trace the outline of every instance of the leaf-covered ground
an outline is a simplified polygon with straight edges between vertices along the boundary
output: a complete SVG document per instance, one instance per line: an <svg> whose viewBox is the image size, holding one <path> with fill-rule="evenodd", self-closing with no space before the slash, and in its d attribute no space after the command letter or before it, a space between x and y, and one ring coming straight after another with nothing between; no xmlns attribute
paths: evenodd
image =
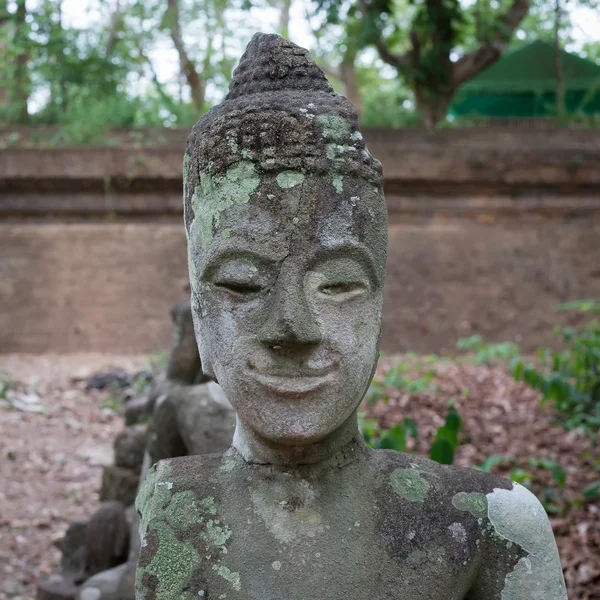
<svg viewBox="0 0 600 600"><path fill-rule="evenodd" d="M3 355L0 359L0 381L14 380L11 407L0 401L0 594L0 600L34 598L36 577L53 569L61 557L54 544L71 521L89 516L97 508L102 464L110 460L112 440L122 426L122 418L114 413L105 393L85 392L83 380L95 372L116 368L135 371L147 365L143 358L95 355L60 356ZM582 500L582 490L600 478L600 452L584 434L566 431L554 422L551 413L540 408L538 394L513 380L503 368L439 361L426 367L432 372L435 389L412 394L389 388L389 402L362 408L388 428L408 416L417 422L421 438L415 450L426 454L437 429L443 422L449 402L453 401L463 418L464 431L457 455L458 465L479 466L491 456L497 456L494 472L506 475L520 468L520 476L532 479L532 489L543 497L554 512L552 519L572 600L600 600L600 502ZM566 473L566 485L561 489L550 470L530 464L544 459L558 463Z"/></svg>

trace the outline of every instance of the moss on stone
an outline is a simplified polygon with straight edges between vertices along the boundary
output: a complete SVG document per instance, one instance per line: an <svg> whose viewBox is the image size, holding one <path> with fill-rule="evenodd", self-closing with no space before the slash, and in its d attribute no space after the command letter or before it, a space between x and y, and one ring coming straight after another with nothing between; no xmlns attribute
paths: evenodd
<svg viewBox="0 0 600 600"><path fill-rule="evenodd" d="M283 189L289 189L301 184L304 181L305 177L304 173L297 171L293 171L284 171L278 174L276 178L276 181L279 187Z"/></svg>
<svg viewBox="0 0 600 600"><path fill-rule="evenodd" d="M165 517L168 523L176 529L185 529L191 526L202 522L203 518L195 500L195 495L190 491L185 491L174 494L169 504L165 510Z"/></svg>
<svg viewBox="0 0 600 600"><path fill-rule="evenodd" d="M214 177L208 172L200 173L200 185L196 188L192 200L195 217L192 230L199 240L203 248L207 248L213 239L214 231L219 225L221 214L226 210L236 205L246 204L258 187L260 182L254 163L247 161L240 161L228 169L224 177Z"/></svg>
<svg viewBox="0 0 600 600"><path fill-rule="evenodd" d="M207 523L202 533L202 537L207 544L207 545L216 547L222 549L232 535L230 528L211 518Z"/></svg>
<svg viewBox="0 0 600 600"><path fill-rule="evenodd" d="M341 175L334 175L332 179L332 183L337 192L337 193L341 193L343 190L343 179Z"/></svg>
<svg viewBox="0 0 600 600"><path fill-rule="evenodd" d="M474 492L472 493L461 492L454 495L452 502L453 506L459 510L470 512L475 518L483 518L487 516L488 508L488 504L486 496L483 494Z"/></svg>
<svg viewBox="0 0 600 600"><path fill-rule="evenodd" d="M240 576L238 572L233 572L227 567L223 565L213 565L213 569L218 573L218 575L230 583L235 591L241 591L241 583Z"/></svg>
<svg viewBox="0 0 600 600"><path fill-rule="evenodd" d="M392 488L398 495L407 500L413 502L424 502L429 491L430 485L416 469L395 469L390 476L390 481Z"/></svg>
<svg viewBox="0 0 600 600"><path fill-rule="evenodd" d="M348 122L343 118L337 115L327 114L316 116L315 121L319 127L321 127L324 137L328 140L339 142L347 140L350 134L350 130Z"/></svg>
<svg viewBox="0 0 600 600"><path fill-rule="evenodd" d="M179 540L170 526L163 521L153 521L151 525L151 531L157 535L157 550L148 565L137 569L137 581L139 586L145 574L154 575L158 582L156 591L161 600L180 600L194 572L201 563L201 558L190 543Z"/></svg>

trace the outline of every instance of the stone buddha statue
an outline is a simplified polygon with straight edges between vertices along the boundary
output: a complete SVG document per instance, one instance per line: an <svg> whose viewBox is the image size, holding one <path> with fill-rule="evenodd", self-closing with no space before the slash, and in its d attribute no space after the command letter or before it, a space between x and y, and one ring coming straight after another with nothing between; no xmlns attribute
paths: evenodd
<svg viewBox="0 0 600 600"><path fill-rule="evenodd" d="M387 215L381 167L364 146L355 110L345 98L336 95L307 52L277 35L255 34L234 74L227 98L198 122L189 139L185 159L184 206L195 331L205 372L220 383L238 416L232 447L225 453L163 460L152 468L137 498L143 538L136 579L137 599L282 600L567 600L559 557L548 518L538 500L522 486L477 470L444 466L416 456L366 448L358 429L356 411L372 379L378 355L387 241Z"/></svg>

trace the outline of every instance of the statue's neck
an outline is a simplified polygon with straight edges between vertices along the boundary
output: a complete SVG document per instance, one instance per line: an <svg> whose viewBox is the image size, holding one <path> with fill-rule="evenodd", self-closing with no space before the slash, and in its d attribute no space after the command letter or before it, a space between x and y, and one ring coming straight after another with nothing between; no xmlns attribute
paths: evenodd
<svg viewBox="0 0 600 600"><path fill-rule="evenodd" d="M261 437L245 425L238 416L232 446L243 458L248 463L277 465L282 466L295 466L319 463L334 457L343 451L350 444L358 444L362 447L363 443L358 427L356 411L339 428L326 438L317 442L306 445L294 445L278 444Z"/></svg>

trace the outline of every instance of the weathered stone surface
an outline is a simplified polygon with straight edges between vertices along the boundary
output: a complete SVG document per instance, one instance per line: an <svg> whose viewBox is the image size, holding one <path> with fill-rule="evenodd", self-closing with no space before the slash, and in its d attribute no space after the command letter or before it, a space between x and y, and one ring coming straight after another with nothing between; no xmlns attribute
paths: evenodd
<svg viewBox="0 0 600 600"><path fill-rule="evenodd" d="M166 371L166 378L177 383L191 385L195 383L202 383L207 380L203 375L194 330L190 301L175 304L171 311L171 315L173 322L173 333L169 360Z"/></svg>
<svg viewBox="0 0 600 600"><path fill-rule="evenodd" d="M148 440L148 427L145 425L136 425L124 428L117 436L114 443L115 463L116 466L134 471L139 474L142 464L145 450Z"/></svg>
<svg viewBox="0 0 600 600"><path fill-rule="evenodd" d="M60 547L62 553L61 564L61 568L64 572L77 573L83 574L85 567L85 558L84 553L85 543L89 521L80 521L70 524L61 542Z"/></svg>
<svg viewBox="0 0 600 600"><path fill-rule="evenodd" d="M100 493L100 501L115 501L120 502L127 507L134 502L139 482L139 474L131 470L118 467L114 465L110 465L103 468L102 482Z"/></svg>
<svg viewBox="0 0 600 600"><path fill-rule="evenodd" d="M36 596L37 600L74 600L77 594L78 587L75 582L73 574L66 572L55 572L47 576L42 576L38 583L37 595Z"/></svg>
<svg viewBox="0 0 600 600"><path fill-rule="evenodd" d="M135 567L127 562L118 566L95 575L87 580L82 586L76 597L79 600L132 600L135 596L133 583L131 580L131 572L135 573Z"/></svg>
<svg viewBox="0 0 600 600"><path fill-rule="evenodd" d="M413 455L367 449L358 430L356 410L371 380L378 356L386 256L386 205L383 197L381 167L365 148L355 112L347 101L335 95L307 52L276 35L255 35L236 69L226 101L202 118L191 133L184 162L184 219L187 233L193 320L204 371L219 382L238 416L232 447L227 453L162 460L148 472L137 498L143 535L137 571L136 598L151 600L206 598L236 600L345 600L349 598L420 600L566 600L564 581L549 521L537 498L519 485L479 471L444 466Z"/></svg>
<svg viewBox="0 0 600 600"><path fill-rule="evenodd" d="M150 432L150 438L147 448L152 464L165 458L227 451L231 444L235 422L235 414L231 408L218 403L211 392L211 386L204 384L193 386L174 386L169 393L160 397L155 407Z"/></svg>
<svg viewBox="0 0 600 600"><path fill-rule="evenodd" d="M126 561L129 552L130 532L130 525L126 518L125 507L121 502L112 501L103 503L90 519L87 529L85 544L85 560L86 576L89 577L118 565Z"/></svg>
<svg viewBox="0 0 600 600"><path fill-rule="evenodd" d="M125 416L125 425L130 426L147 422L152 414L153 405L148 394L141 394L143 395L133 397L125 403L124 418ZM155 385L156 383L150 384Z"/></svg>

